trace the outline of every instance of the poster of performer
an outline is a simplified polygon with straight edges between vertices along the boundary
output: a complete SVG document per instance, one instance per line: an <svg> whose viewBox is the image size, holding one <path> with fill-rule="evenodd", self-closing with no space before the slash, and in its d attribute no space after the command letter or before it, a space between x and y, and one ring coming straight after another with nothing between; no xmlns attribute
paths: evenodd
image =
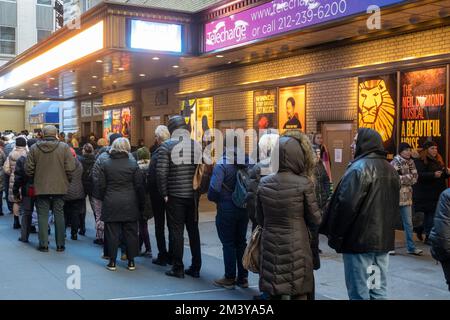
<svg viewBox="0 0 450 320"><path fill-rule="evenodd" d="M207 98L203 98L197 99L196 124L195 122L196 132L196 141L203 141L204 133L209 129L213 129L214 125L213 118L214 106L212 96Z"/></svg>
<svg viewBox="0 0 450 320"><path fill-rule="evenodd" d="M278 120L280 134L287 130L299 130L305 132L306 119L305 94L305 86L298 86L294 87L279 88L279 111Z"/></svg>
<svg viewBox="0 0 450 320"><path fill-rule="evenodd" d="M375 130L381 135L385 149L388 154L388 158L392 159L396 152L396 126L397 82L397 77L395 73L387 75L364 78L359 78L358 124L359 128L369 128Z"/></svg>
<svg viewBox="0 0 450 320"><path fill-rule="evenodd" d="M255 130L263 130L271 128L277 128L277 98L277 89L270 89L268 90L254 91L254 119L255 123L254 126Z"/></svg>
<svg viewBox="0 0 450 320"><path fill-rule="evenodd" d="M103 138L107 139L108 138L110 133L112 133L112 111L108 110L103 112Z"/></svg>
<svg viewBox="0 0 450 320"><path fill-rule="evenodd" d="M121 120L121 132L122 136L126 138L130 138L131 136L131 109L129 108L124 108L122 109Z"/></svg>
<svg viewBox="0 0 450 320"><path fill-rule="evenodd" d="M401 77L401 141L409 143L414 149L421 149L423 145L427 140L436 142L438 146L438 150L441 155L445 155L446 149L445 137L446 123L446 68L435 68L433 69L422 70L403 73Z"/></svg>
<svg viewBox="0 0 450 320"><path fill-rule="evenodd" d="M119 109L114 109L116 110L112 110L112 132L115 133L120 133L121 131L121 110Z"/></svg>

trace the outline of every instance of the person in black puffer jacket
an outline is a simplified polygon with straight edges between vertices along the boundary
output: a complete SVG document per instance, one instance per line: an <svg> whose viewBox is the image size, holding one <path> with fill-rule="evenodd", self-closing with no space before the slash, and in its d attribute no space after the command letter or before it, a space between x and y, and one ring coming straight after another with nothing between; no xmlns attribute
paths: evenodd
<svg viewBox="0 0 450 320"><path fill-rule="evenodd" d="M93 191L92 178L91 174L94 163L95 165L94 147L89 143L85 143L82 149L82 155L78 157L78 159L82 165L83 169L82 182L85 194L88 198L91 206L93 212L95 208L92 195ZM79 234L84 236L86 231L85 221L87 208L86 207L86 200L83 203L83 211L81 217ZM94 217L96 216L94 212Z"/></svg>
<svg viewBox="0 0 450 320"><path fill-rule="evenodd" d="M436 211L436 214L434 220L434 226L430 234L431 248L432 257L441 262L441 263L449 290L450 292L450 189L446 189L440 196Z"/></svg>
<svg viewBox="0 0 450 320"><path fill-rule="evenodd" d="M67 193L64 195L63 200L65 201L64 206L64 214L66 221L66 228L67 226L67 222L70 221L71 231L71 240L77 240L77 235L80 225L81 217L83 213L83 202L85 202L85 194L82 181L83 170L83 166L77 158L75 150L71 148L71 152L76 160L75 169L72 176Z"/></svg>
<svg viewBox="0 0 450 320"><path fill-rule="evenodd" d="M138 254L139 245L138 234L138 220L145 207L145 188L143 175L136 161L130 157L131 146L127 138L119 138L114 141L109 152L110 157L104 160L100 165L99 172L94 179L94 184L98 189L98 194L99 198L102 202L102 219L105 224L105 241L106 249L109 259L108 269L112 271L116 270L116 261L118 248L122 239L126 247L129 271L135 269L134 259Z"/></svg>
<svg viewBox="0 0 450 320"><path fill-rule="evenodd" d="M259 288L261 292L269 294L272 299L296 299L300 300L313 299L314 291L313 259L310 244L309 228L317 228L321 221L321 212L317 204L313 184L310 177L315 164L313 151L307 135L301 134L298 139L293 137L279 137L279 172L262 178L257 193L257 220L259 225L263 227L260 248L261 256Z"/></svg>
<svg viewBox="0 0 450 320"><path fill-rule="evenodd" d="M352 146L355 158L342 178L333 195L322 228L328 236L330 246L339 253L343 253L345 276L349 298L353 300L370 299L387 299L387 284L388 252L394 249L394 223L399 211L400 180L397 172L387 160L381 136L374 130L366 128L360 128ZM372 288L366 285L370 275L366 272L372 265L376 266L379 273L381 282L379 287Z"/></svg>
<svg viewBox="0 0 450 320"><path fill-rule="evenodd" d="M174 116L169 120L168 128L172 138L163 143L158 150L157 175L157 182L159 191L166 203L168 216L169 236L172 240L173 256L173 263L172 270L166 272L166 275L183 278L185 273L198 279L201 266L201 257L200 238L198 226L198 195L194 192L193 185L193 180L196 168L201 159L201 147L198 143L191 139L187 124L182 116ZM185 225L188 232L192 257L192 265L186 270L184 270L183 258L184 240L184 229ZM191 151L187 154L184 154L180 151L187 151Z"/></svg>
<svg viewBox="0 0 450 320"><path fill-rule="evenodd" d="M440 195L447 187L447 181L450 172L445 166L443 159L438 152L437 144L432 141L428 141L423 145L423 149L420 153L420 158L415 159L415 163L419 178L417 183L413 187L414 208L416 212L424 212L424 217L423 226L416 228L419 240L422 238L422 230L425 234L425 244L430 244L428 237L433 225L433 221L437 203Z"/></svg>

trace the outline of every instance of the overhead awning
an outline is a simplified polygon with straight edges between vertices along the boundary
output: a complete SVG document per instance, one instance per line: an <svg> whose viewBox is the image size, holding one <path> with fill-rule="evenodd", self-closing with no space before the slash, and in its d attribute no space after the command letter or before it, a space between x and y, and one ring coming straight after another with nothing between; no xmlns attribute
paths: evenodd
<svg viewBox="0 0 450 320"><path fill-rule="evenodd" d="M52 124L50 123L59 124L59 116L60 102L43 102L33 107L29 115L29 120L30 124Z"/></svg>

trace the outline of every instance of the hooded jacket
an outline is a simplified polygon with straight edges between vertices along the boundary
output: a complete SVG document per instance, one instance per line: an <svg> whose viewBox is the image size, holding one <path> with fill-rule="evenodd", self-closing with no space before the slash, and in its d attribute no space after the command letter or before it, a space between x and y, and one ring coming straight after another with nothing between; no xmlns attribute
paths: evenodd
<svg viewBox="0 0 450 320"><path fill-rule="evenodd" d="M37 196L42 195L63 195L67 193L72 174L75 169L75 159L72 154L68 145L59 141L53 137L46 137L31 147L29 154L27 158L25 170L27 175L34 178L34 182L35 192Z"/></svg>
<svg viewBox="0 0 450 320"><path fill-rule="evenodd" d="M434 226L430 234L430 239L432 244L431 249L432 256L437 260L442 262L446 261L450 261L450 189L446 189L440 196L438 204L434 221Z"/></svg>
<svg viewBox="0 0 450 320"><path fill-rule="evenodd" d="M279 141L279 170L276 174L272 174L262 178L257 191L257 221L263 228L261 239L261 257L259 289L273 296L278 295L288 295L292 296L312 293L314 288L313 267L313 260L310 242L309 228L317 228L321 221L321 213L315 198L313 182L305 175L306 169L306 165L304 148L300 147L300 143L297 139L290 137L281 137Z"/></svg>
<svg viewBox="0 0 450 320"><path fill-rule="evenodd" d="M329 245L339 253L365 253L374 252L385 253L394 249L394 223L399 211L399 200L400 182L398 173L387 161L381 137L378 133L371 129L363 128L358 131L354 161L350 165L333 194L324 223L324 228L329 240Z"/></svg>
<svg viewBox="0 0 450 320"><path fill-rule="evenodd" d="M28 148L19 146L19 147L16 146L12 152L8 156L3 168L5 172L9 177L8 201L11 202L19 202L17 198L15 196L13 192L15 175L15 170L16 164L20 157L28 155L27 154L27 149Z"/></svg>

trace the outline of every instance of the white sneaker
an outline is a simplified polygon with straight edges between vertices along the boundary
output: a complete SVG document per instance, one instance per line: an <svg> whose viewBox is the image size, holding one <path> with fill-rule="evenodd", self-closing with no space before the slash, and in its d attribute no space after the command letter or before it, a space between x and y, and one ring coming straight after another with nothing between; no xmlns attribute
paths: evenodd
<svg viewBox="0 0 450 320"><path fill-rule="evenodd" d="M395 250L387 252L390 254L388 255L396 255L396 254Z"/></svg>
<svg viewBox="0 0 450 320"><path fill-rule="evenodd" d="M423 250L417 249L413 250L415 251L409 252L407 253L409 254L418 256L422 256L423 252Z"/></svg>

